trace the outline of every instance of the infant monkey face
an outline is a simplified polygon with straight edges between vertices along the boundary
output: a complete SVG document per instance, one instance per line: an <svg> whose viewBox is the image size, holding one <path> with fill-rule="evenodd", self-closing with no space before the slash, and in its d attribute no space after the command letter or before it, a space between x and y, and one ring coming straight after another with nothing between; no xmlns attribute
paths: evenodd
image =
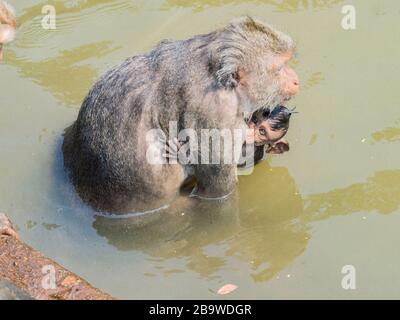
<svg viewBox="0 0 400 320"><path fill-rule="evenodd" d="M289 125L290 118L295 109L290 110L283 106L276 106L272 111L268 108L264 110L260 111L254 115L249 123L249 128L254 130L253 135L245 141L253 143L257 146L268 144L273 144L283 138L287 132Z"/></svg>
<svg viewBox="0 0 400 320"><path fill-rule="evenodd" d="M286 134L288 129L284 128L279 128L275 129L271 127L271 126L267 119L266 121L261 122L258 126L257 124L254 130L254 145L259 146L267 144L272 144L278 141L283 138Z"/></svg>

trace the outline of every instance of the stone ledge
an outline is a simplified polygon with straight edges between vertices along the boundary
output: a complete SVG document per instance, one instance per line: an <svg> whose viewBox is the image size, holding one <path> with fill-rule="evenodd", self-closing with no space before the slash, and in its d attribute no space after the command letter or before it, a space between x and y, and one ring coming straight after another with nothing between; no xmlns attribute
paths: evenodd
<svg viewBox="0 0 400 320"><path fill-rule="evenodd" d="M27 245L20 241L18 235L7 216L3 213L0 213L0 284L3 283L3 289L0 285L0 293L6 298L26 299L30 297L41 300L113 300L111 296L93 287L87 282L78 276L72 273ZM50 286L46 285L48 276L45 270L52 270L54 281Z"/></svg>

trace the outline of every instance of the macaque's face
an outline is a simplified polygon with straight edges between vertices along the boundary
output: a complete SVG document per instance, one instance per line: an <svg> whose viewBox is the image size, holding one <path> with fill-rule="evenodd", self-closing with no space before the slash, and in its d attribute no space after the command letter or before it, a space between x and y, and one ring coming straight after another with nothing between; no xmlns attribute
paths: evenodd
<svg viewBox="0 0 400 320"><path fill-rule="evenodd" d="M248 72L239 72L239 77L241 80L242 87L244 87L255 109L259 109L267 107L274 107L277 105L283 105L298 93L300 88L299 79L295 71L288 65L292 57L292 51L279 55L272 55L264 61L259 61L258 64L252 66L252 71Z"/></svg>
<svg viewBox="0 0 400 320"><path fill-rule="evenodd" d="M280 56L276 57L275 56L272 66L271 70L275 76L276 81L279 83L280 90L280 94L286 101L298 94L300 85L299 84L299 79L296 73L288 64L292 57L292 52L288 52Z"/></svg>
<svg viewBox="0 0 400 320"><path fill-rule="evenodd" d="M246 143L254 143L255 146L260 146L268 144L272 144L282 139L286 135L287 130L283 128L281 129L277 129L273 130L267 119L257 124L252 122L249 124L249 128L254 130L249 130L249 135L246 140Z"/></svg>

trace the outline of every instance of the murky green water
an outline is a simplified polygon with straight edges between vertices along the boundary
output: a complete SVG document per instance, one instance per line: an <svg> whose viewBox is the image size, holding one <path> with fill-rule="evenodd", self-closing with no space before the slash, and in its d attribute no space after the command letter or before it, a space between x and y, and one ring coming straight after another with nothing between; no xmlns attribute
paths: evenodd
<svg viewBox="0 0 400 320"><path fill-rule="evenodd" d="M210 1L157 0L151 1L105 0L47 1L14 0L20 23L18 39L6 49L4 63L0 67L1 106L0 111L0 210L7 212L18 227L23 240L104 290L119 298L217 298L216 290L227 282L240 286L229 298L400 298L400 167L400 112L398 106L400 99L400 3L396 0L362 0ZM161 39L181 39L218 28L233 18L246 14L254 15L288 32L299 43L295 66L302 80L302 92L293 103L301 113L294 118L288 136L291 143L291 153L269 158L258 166L252 175L240 178L237 199L220 206L198 203L182 210L173 209L145 226L134 226L94 218L91 210L83 205L73 191L64 173L60 151L61 133L76 118L81 102L91 85L102 72L129 56L147 51ZM46 4L55 4L58 13L57 30L49 31L41 28L41 7ZM357 12L357 30L346 31L340 27L342 5L355 4ZM341 268L352 264L357 270L357 290L343 291Z"/></svg>

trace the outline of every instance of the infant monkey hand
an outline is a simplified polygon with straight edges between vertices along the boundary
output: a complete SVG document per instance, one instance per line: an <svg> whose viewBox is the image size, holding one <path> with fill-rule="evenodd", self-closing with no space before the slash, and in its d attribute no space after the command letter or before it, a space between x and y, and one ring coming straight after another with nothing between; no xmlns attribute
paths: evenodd
<svg viewBox="0 0 400 320"><path fill-rule="evenodd" d="M282 154L289 151L290 150L289 143L286 139L282 139L273 144L269 144L266 149L266 153L271 154Z"/></svg>

